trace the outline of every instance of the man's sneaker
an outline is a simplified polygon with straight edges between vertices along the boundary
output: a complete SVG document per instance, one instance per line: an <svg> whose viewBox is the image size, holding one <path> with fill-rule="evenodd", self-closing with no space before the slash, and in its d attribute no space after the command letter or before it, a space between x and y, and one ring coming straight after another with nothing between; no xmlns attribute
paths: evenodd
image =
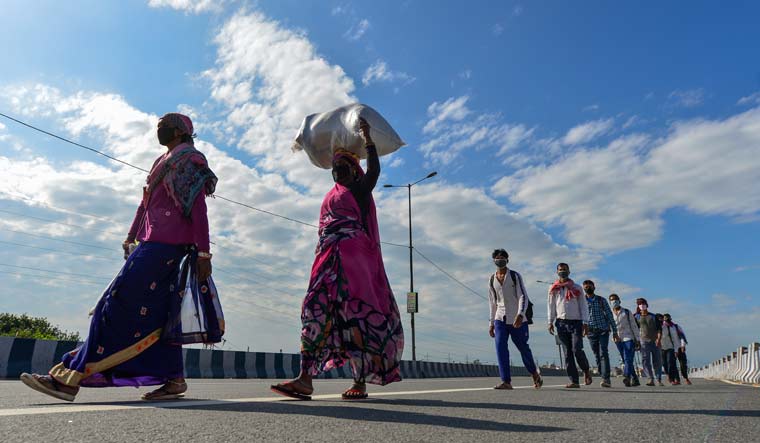
<svg viewBox="0 0 760 443"><path fill-rule="evenodd" d="M637 387L641 385L641 384L638 378L634 378L633 382L631 384L632 387Z"/></svg>
<svg viewBox="0 0 760 443"><path fill-rule="evenodd" d="M688 378L686 379L685 380L686 385L692 385L692 383Z"/></svg>
<svg viewBox="0 0 760 443"><path fill-rule="evenodd" d="M611 383L608 381L602 381L600 384L601 387L606 388L611 388Z"/></svg>
<svg viewBox="0 0 760 443"><path fill-rule="evenodd" d="M651 387L655 386L655 384L654 380L650 380L647 384L646 382L646 386L650 386Z"/></svg>
<svg viewBox="0 0 760 443"><path fill-rule="evenodd" d="M677 380L673 382L672 385L675 386L679 386L681 384L679 380L678 382Z"/></svg>
<svg viewBox="0 0 760 443"><path fill-rule="evenodd" d="M565 388L570 389L579 389L580 387L581 386L577 383L571 383L573 382L566 384Z"/></svg>
<svg viewBox="0 0 760 443"><path fill-rule="evenodd" d="M625 387L629 387L631 386L631 382L629 378L628 377L624 377L623 379L623 383Z"/></svg>
<svg viewBox="0 0 760 443"><path fill-rule="evenodd" d="M660 380L658 380L658 386L664 386L663 382Z"/></svg>

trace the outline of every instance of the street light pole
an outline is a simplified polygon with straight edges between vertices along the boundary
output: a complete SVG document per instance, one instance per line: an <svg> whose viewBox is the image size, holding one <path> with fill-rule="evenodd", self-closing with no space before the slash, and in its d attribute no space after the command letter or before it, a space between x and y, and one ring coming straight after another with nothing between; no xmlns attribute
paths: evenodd
<svg viewBox="0 0 760 443"><path fill-rule="evenodd" d="M411 194L411 190L412 184L407 184L408 194L408 204L409 226L409 256L410 278L410 292L414 293L413 264L413 253L412 230ZM416 353L415 330L415 313L411 312L412 345L412 361L416 363Z"/></svg>
<svg viewBox="0 0 760 443"><path fill-rule="evenodd" d="M427 179L434 177L438 172L432 172L425 177L413 183L410 183L406 185L397 185L385 184L384 188L392 188L407 187L408 193L408 206L409 228L409 257L410 279L410 294L414 294L413 260L413 247L412 224L411 190L413 186ZM413 309L410 313L411 317L412 345L412 361L416 363L416 347L415 324L415 313ZM416 297L415 299L415 304L418 304Z"/></svg>

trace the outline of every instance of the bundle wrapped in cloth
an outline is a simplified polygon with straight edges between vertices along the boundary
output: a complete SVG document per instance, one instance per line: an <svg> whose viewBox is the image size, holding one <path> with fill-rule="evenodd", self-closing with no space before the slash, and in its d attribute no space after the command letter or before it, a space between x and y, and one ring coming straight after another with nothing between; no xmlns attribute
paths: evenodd
<svg viewBox="0 0 760 443"><path fill-rule="evenodd" d="M374 109L366 105L357 103L341 107L329 112L308 115L304 120L292 147L293 151L305 151L311 161L315 166L325 169L331 169L334 149L343 148L356 154L361 158L367 158L363 140L359 132L359 118L365 119L370 124L370 134L380 156L386 155L396 151L405 143L387 121Z"/></svg>

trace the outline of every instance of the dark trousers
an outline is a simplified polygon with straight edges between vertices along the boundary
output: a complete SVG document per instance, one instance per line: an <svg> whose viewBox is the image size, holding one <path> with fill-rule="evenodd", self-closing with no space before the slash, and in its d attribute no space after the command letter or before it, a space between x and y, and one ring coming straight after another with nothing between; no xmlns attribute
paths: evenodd
<svg viewBox="0 0 760 443"><path fill-rule="evenodd" d="M610 335L609 331L594 330L590 330L588 336L592 351L594 353L598 370L603 380L609 383L610 379L610 365L608 349L609 339Z"/></svg>
<svg viewBox="0 0 760 443"><path fill-rule="evenodd" d="M528 344L529 332L527 321L523 323L520 328L514 328L511 324L507 324L502 321L497 320L494 322L495 336L495 340L499 369L501 380L507 383L511 383L511 378L510 359L508 346L508 342L510 337L520 353L525 367L529 373L535 374L537 371L532 352Z"/></svg>
<svg viewBox="0 0 760 443"><path fill-rule="evenodd" d="M671 382L680 381L676 360L675 349L662 350L664 359L666 371L668 377Z"/></svg>
<svg viewBox="0 0 760 443"><path fill-rule="evenodd" d="M556 332L559 339L563 346L564 358L567 373L572 383L579 384L579 374L576 362L583 372L589 371L589 364L583 349L582 320L566 320L558 319L555 323Z"/></svg>
<svg viewBox="0 0 760 443"><path fill-rule="evenodd" d="M688 362L687 357L685 351L682 352L680 349L676 352L676 356L679 362L681 375L683 379L687 380L689 379L688 372Z"/></svg>

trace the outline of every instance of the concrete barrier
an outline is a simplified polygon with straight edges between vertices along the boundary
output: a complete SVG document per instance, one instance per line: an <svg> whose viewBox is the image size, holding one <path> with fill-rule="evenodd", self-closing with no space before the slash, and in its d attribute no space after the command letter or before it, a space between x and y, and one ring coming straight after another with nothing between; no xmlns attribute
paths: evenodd
<svg viewBox="0 0 760 443"><path fill-rule="evenodd" d="M703 367L692 369L690 375L695 378L701 378L723 380L756 385L760 384L760 343L752 342L746 347L740 347L734 352Z"/></svg>
<svg viewBox="0 0 760 443"><path fill-rule="evenodd" d="M300 370L300 354L231 351L185 348L183 352L186 378L260 378L283 379L296 377ZM77 342L68 342L0 337L0 378L15 379L23 372L46 373L52 366L60 361L63 354L72 350L77 346ZM493 365L416 361L401 361L402 378L495 377L499 377L498 366ZM351 378L350 368L344 366L323 374L320 378ZM512 367L513 376L529 376L524 367ZM564 371L548 369L541 369L543 375L564 375Z"/></svg>

